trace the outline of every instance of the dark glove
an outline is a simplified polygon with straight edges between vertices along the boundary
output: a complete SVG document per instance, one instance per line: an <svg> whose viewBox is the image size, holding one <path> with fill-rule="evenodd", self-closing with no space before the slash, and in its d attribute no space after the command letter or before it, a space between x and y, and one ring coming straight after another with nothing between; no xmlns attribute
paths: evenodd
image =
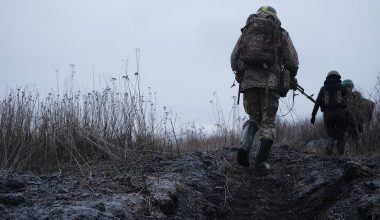
<svg viewBox="0 0 380 220"><path fill-rule="evenodd" d="M290 84L290 88L295 91L297 90L297 88L298 82L296 78L292 78Z"/></svg>
<svg viewBox="0 0 380 220"><path fill-rule="evenodd" d="M244 75L239 73L235 73L235 79L239 84L243 81Z"/></svg>
<svg viewBox="0 0 380 220"><path fill-rule="evenodd" d="M311 124L314 125L315 123L315 116L313 114L310 120Z"/></svg>

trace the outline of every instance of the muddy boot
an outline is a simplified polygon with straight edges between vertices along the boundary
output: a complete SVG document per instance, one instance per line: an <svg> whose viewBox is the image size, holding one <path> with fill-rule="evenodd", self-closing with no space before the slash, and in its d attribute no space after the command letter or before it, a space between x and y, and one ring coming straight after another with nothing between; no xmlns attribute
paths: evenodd
<svg viewBox="0 0 380 220"><path fill-rule="evenodd" d="M329 138L328 141L326 149L326 155L332 155L333 153L333 151L335 143L335 139L331 138Z"/></svg>
<svg viewBox="0 0 380 220"><path fill-rule="evenodd" d="M273 144L273 140L263 138L262 140L261 138L261 143L259 151L256 157L255 166L255 168L260 169L269 170L270 168L270 166L266 161L268 158L271 148L272 144Z"/></svg>
<svg viewBox="0 0 380 220"><path fill-rule="evenodd" d="M339 155L343 155L345 150L345 143L344 139L338 139L337 142L337 150L339 154Z"/></svg>
<svg viewBox="0 0 380 220"><path fill-rule="evenodd" d="M251 120L249 120L244 123L242 135L239 146L240 146L237 157L237 160L240 165L247 167L250 165L249 160L249 156L250 150L252 146L254 138L255 135L258 130L258 126Z"/></svg>

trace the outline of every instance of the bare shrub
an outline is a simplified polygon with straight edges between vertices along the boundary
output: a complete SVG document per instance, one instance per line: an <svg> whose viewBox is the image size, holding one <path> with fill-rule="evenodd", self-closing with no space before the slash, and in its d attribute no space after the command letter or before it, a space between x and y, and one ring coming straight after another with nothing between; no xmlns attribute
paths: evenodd
<svg viewBox="0 0 380 220"><path fill-rule="evenodd" d="M139 79L137 75L134 88L127 78L129 86L127 92L121 92L114 88L107 87L101 91L93 91L83 95L79 90L75 93L66 93L62 96L51 94L43 98L38 93L25 89L11 90L7 97L3 99L0 105L0 125L1 145L0 150L1 168L16 170L24 169L45 171L67 164L85 164L88 160L96 158L107 158L115 160L125 159L130 156L130 152L138 149L142 150L147 147L151 149L162 144L162 140L153 138L157 131L154 121L146 117L150 111L149 107L152 102L139 93L140 89L137 84Z"/></svg>
<svg viewBox="0 0 380 220"><path fill-rule="evenodd" d="M111 78L102 89L87 92L75 91L73 76L74 69L64 94L56 94L50 93L46 96L42 96L36 91L25 89L10 90L0 103L0 168L11 170L29 170L43 172L51 171L70 165L76 165L80 168L92 160L104 159L117 160L135 159L148 152L169 150L168 146L175 140L175 133L167 111L160 116L157 110L155 93L153 94L150 88L146 96L141 88L140 76L138 68L136 72L130 76L126 70L121 78ZM139 56L138 49L135 55ZM121 89L118 85L122 85Z"/></svg>
<svg viewBox="0 0 380 220"><path fill-rule="evenodd" d="M363 127L362 140L362 146L360 146L364 149L364 153L370 153L379 152L380 150L380 105L379 107L380 101L380 75L378 75L376 84L374 88L369 94L370 100L372 100L375 104L374 113L373 111L372 119L369 123L365 123Z"/></svg>

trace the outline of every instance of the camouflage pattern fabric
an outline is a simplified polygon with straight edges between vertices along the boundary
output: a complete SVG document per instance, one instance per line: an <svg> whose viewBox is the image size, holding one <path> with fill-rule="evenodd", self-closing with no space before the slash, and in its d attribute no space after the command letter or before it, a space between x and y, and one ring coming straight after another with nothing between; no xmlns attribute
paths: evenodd
<svg viewBox="0 0 380 220"><path fill-rule="evenodd" d="M252 88L245 91L244 96L244 100L243 102L245 111L249 115L250 119L256 123L260 129L258 135L260 139L266 138L267 139L274 140L276 136L275 124L276 114L278 109L279 101L280 96L278 91L269 89L267 91L263 88Z"/></svg>
<svg viewBox="0 0 380 220"><path fill-rule="evenodd" d="M369 124L371 121L372 120L375 107L375 103L372 101L368 99L364 98L362 98L361 102L362 110L361 114L363 118L363 122L364 124L369 125Z"/></svg>
<svg viewBox="0 0 380 220"><path fill-rule="evenodd" d="M282 28L282 35L281 48L279 52L280 56L280 60L276 63L270 66L264 67L265 66L248 67L241 73L239 73L243 75L243 80L241 83L241 92L251 88L265 88L267 87L272 90L278 90L279 80L282 64L291 74L291 78L296 76L299 63L298 59L298 55L295 49L291 39L287 31ZM240 37L232 51L231 58L231 68L236 71L242 65L239 65L239 51L238 46L240 39Z"/></svg>
<svg viewBox="0 0 380 220"><path fill-rule="evenodd" d="M360 92L356 91L352 91L348 90L348 96L347 105L349 113L349 122L347 131L346 135L348 139L353 141L354 146L358 149L360 143L359 142L361 134L363 131L365 126L369 126L369 124L372 119L375 103L363 97Z"/></svg>
<svg viewBox="0 0 380 220"><path fill-rule="evenodd" d="M231 54L231 68L234 70L235 74L242 76L242 80L240 84L240 92L244 93L244 99L243 103L246 112L259 128L258 135L260 139L264 139L274 140L276 135L275 125L276 113L278 109L280 95L279 90L279 82L282 66L290 72L291 77L295 77L297 73L299 63L298 56L291 39L287 31L281 28L281 46L278 51L278 58L275 63L270 65L248 66L242 62L239 56L239 42L241 39L241 35ZM266 16L259 13L258 16ZM250 17L247 20L248 23Z"/></svg>
<svg viewBox="0 0 380 220"><path fill-rule="evenodd" d="M361 104L362 96L360 92L356 91L352 92L349 90L347 90L348 94L347 103L347 108L351 115L351 120L352 120L357 124L361 124L361 118L362 118L360 113L361 111Z"/></svg>
<svg viewBox="0 0 380 220"><path fill-rule="evenodd" d="M353 142L353 146L354 144L357 149L359 146L359 137L363 127L363 123L362 119L360 115L360 109L361 107L360 102L362 98L362 97L361 93L356 91L354 92L347 90L348 92L347 105L347 109L349 113L349 120L348 127L346 135L348 140L351 142L351 139Z"/></svg>
<svg viewBox="0 0 380 220"><path fill-rule="evenodd" d="M266 13L252 14L247 20L246 25L241 29L242 33L238 47L239 47L239 59L246 63L248 65L256 66L264 63L268 64L272 64L278 61L278 56L280 49L282 36L281 23L275 15L271 15Z"/></svg>

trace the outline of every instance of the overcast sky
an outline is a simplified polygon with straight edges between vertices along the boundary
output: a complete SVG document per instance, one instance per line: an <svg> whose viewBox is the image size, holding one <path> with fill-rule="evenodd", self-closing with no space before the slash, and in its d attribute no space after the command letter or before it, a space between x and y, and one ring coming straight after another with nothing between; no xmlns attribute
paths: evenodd
<svg viewBox="0 0 380 220"><path fill-rule="evenodd" d="M300 84L310 93L317 93L323 82L328 71L334 69L338 70L344 78L351 78L356 85L364 90L371 90L380 71L380 24L380 2L375 0L349 1L316 0L312 1L262 1L242 0L238 1L216 0L195 0L189 1L166 0L0 0L0 96L8 89L18 86L33 85L43 93L56 89L56 75L55 70L59 70L59 81L62 85L69 72L69 64L76 64L76 73L75 77L82 89L92 89L92 73L94 68L97 76L116 77L121 73L123 65L121 60L130 57L130 71L135 71L133 62L135 48L141 48L141 75L145 86L151 86L157 93L160 106L166 105L179 115L182 122L195 121L202 124L214 123L210 118L212 109L209 103L215 91L223 108L227 114L232 104L232 96L236 95L237 88L229 88L233 81L229 60L230 54L248 15L255 12L261 5L270 5L275 8L284 28L288 30L299 55L300 66L297 78ZM302 96L297 96L295 108L296 117L303 118L310 116L313 105Z"/></svg>

